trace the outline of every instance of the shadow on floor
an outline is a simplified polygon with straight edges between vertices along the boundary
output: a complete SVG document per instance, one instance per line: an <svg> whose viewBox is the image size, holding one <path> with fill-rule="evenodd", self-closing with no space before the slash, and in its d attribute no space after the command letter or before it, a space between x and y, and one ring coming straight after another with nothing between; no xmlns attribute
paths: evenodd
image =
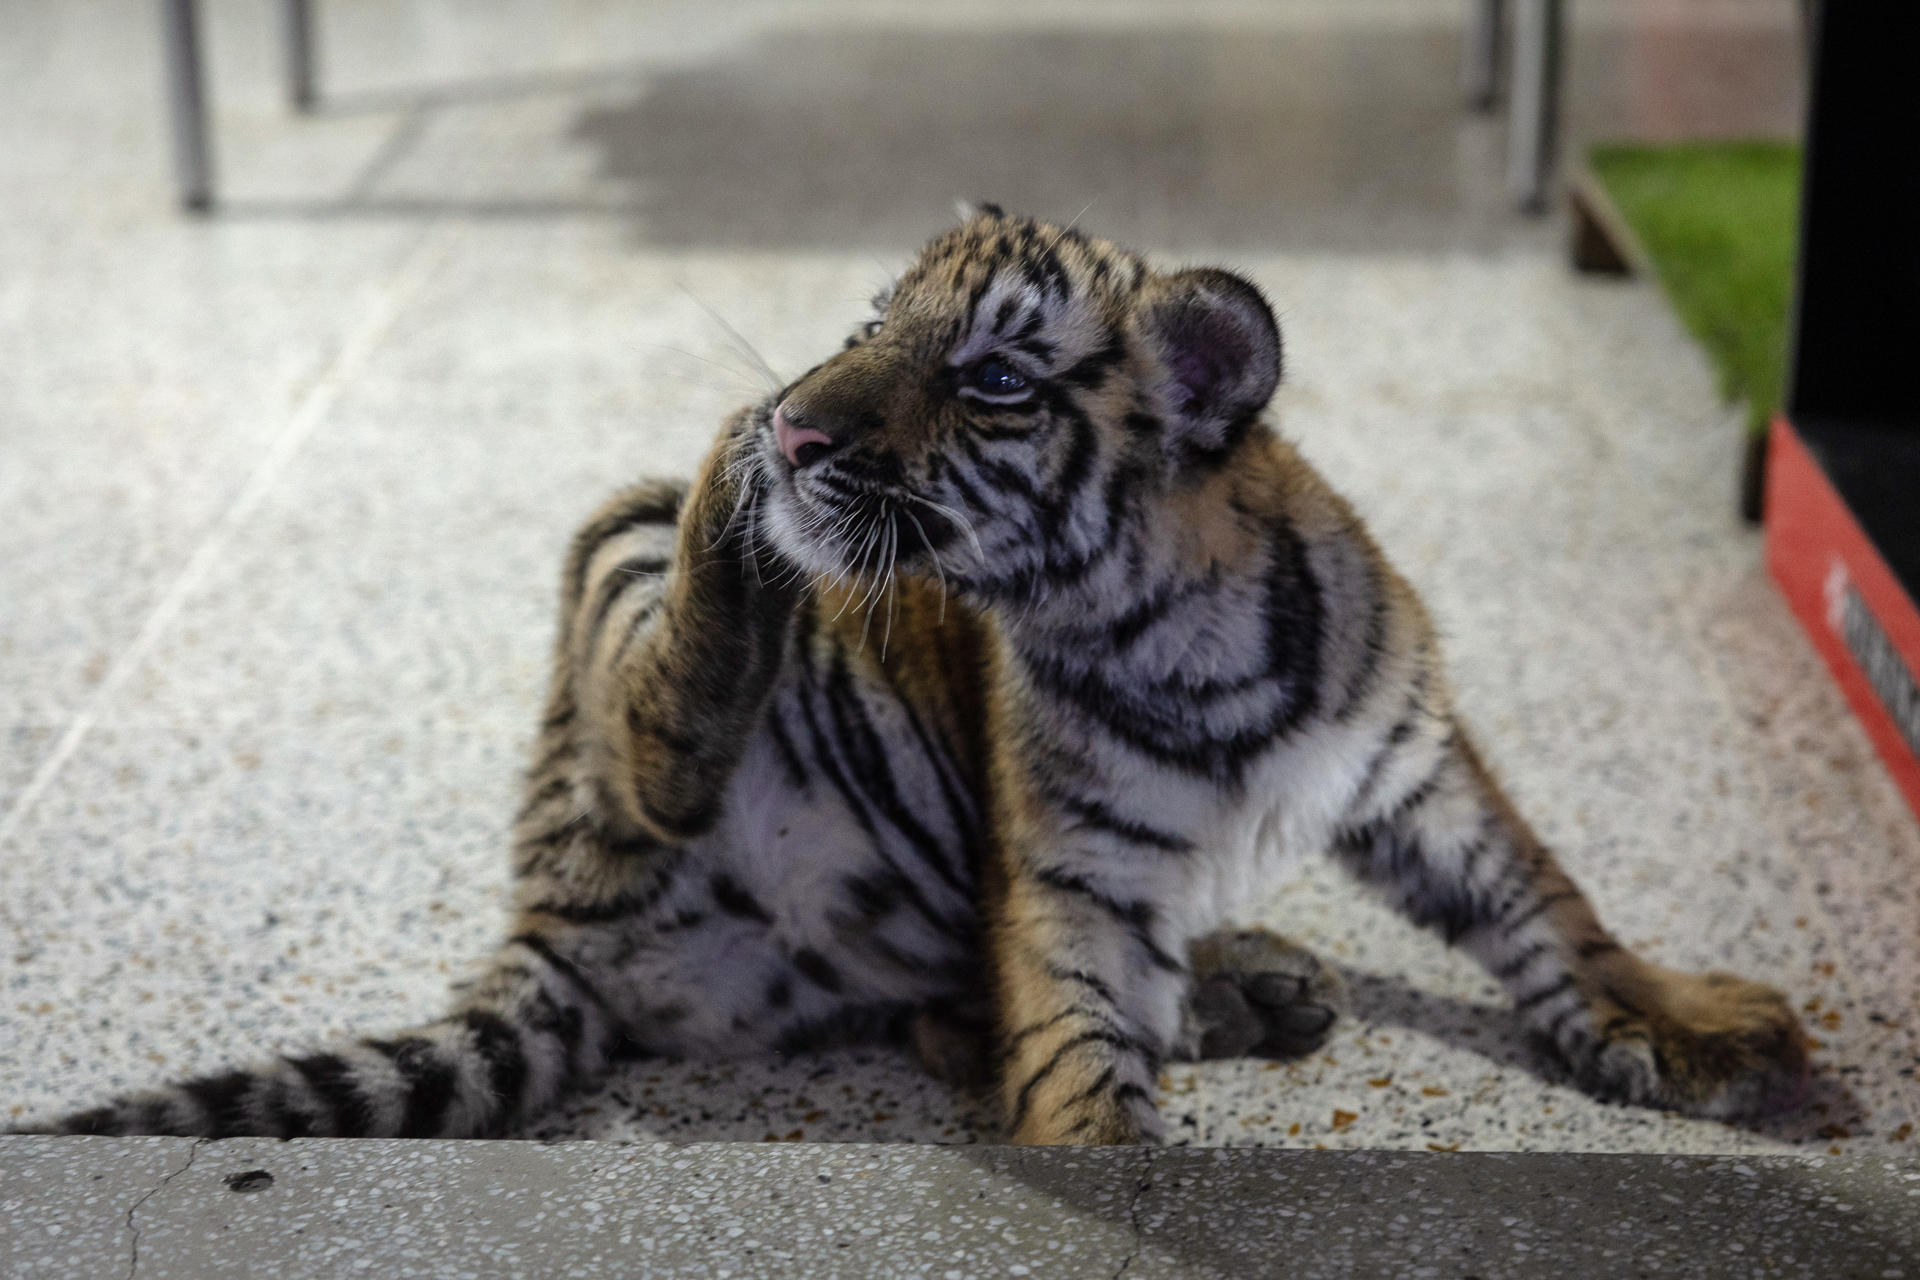
<svg viewBox="0 0 1920 1280"><path fill-rule="evenodd" d="M913 246L944 221L956 198L988 199L1058 220L1092 206L1087 219L1107 233L1144 244L1250 248L1440 249L1490 237L1508 219L1497 198L1488 129L1458 109L1453 35L1445 26L1379 31L1233 31L1072 29L990 30L826 25L759 38L721 61L657 73L631 101L583 112L573 136L598 152L600 176L632 192L647 243L769 249Z"/></svg>
<svg viewBox="0 0 1920 1280"><path fill-rule="evenodd" d="M1488 251L1531 229L1500 196L1500 123L1463 112L1455 83L1456 33L1444 23L1387 30L985 29L821 25L761 35L709 63L658 69L639 79L631 66L469 83L329 103L326 112L399 111L392 134L337 198L228 202L228 218L629 218L648 247L910 251L949 220L956 199L988 199L1047 218L1085 220L1103 234L1164 250ZM385 187L429 148L427 121L434 112L495 110L521 98L575 93L584 104L565 141L591 151L600 183L576 197L499 192L396 195Z"/></svg>

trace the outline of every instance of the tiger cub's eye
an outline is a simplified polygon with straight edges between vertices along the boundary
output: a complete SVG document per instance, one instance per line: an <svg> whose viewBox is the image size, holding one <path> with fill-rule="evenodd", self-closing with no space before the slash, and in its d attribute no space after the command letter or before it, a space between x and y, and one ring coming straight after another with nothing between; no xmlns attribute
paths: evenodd
<svg viewBox="0 0 1920 1280"><path fill-rule="evenodd" d="M982 398L1007 401L1025 398L1029 391L1029 380L999 358L987 358L969 367L963 376L963 390L972 391Z"/></svg>

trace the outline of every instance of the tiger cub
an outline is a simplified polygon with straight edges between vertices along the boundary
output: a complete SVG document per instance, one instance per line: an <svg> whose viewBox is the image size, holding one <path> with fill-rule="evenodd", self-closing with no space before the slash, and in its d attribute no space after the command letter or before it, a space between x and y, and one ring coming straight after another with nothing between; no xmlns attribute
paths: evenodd
<svg viewBox="0 0 1920 1280"><path fill-rule="evenodd" d="M626 1055L742 1055L910 1030L931 1062L957 1072L986 1058L1013 1142L1128 1143L1157 1137L1156 1064L1170 1057L1300 1053L1321 1042L1334 1015L1334 982L1311 956L1276 937L1224 924L1319 849L1482 962L1595 1096L1724 1117L1790 1104L1807 1077L1806 1041L1781 994L1730 975L1673 973L1625 951L1506 799L1452 712L1430 619L1351 510L1262 418L1282 366L1277 324L1256 286L1223 270L1161 271L1117 245L984 206L929 244L842 352L725 424L692 485L644 484L616 496L576 536L564 568L552 683L513 839L514 923L505 943L439 1022L160 1089L55 1122L58 1132L310 1135L483 1135L508 1131Z"/></svg>

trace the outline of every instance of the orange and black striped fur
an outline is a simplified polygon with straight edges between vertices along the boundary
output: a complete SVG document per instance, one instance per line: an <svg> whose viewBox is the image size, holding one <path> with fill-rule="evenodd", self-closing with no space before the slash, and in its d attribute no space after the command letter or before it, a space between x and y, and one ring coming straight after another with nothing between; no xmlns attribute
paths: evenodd
<svg viewBox="0 0 1920 1280"><path fill-rule="evenodd" d="M553 681L514 838L517 920L487 970L435 1024L132 1097L56 1124L86 1132L461 1135L505 1132L625 1054L739 1055L912 1028L928 1056L950 1070L989 1061L1015 1142L1129 1142L1156 1136L1155 1065L1166 1057L1298 1052L1319 1043L1333 1017L1333 982L1304 951L1226 921L1321 849L1485 964L1584 1086L1601 1097L1727 1116L1790 1103L1806 1078L1805 1039L1779 993L1726 974L1676 974L1625 951L1510 805L1453 715L1428 615L1349 508L1262 418L1280 373L1279 334L1258 290L1224 270L1160 271L1115 245L983 208L930 244L843 351L727 424L691 486L643 485L615 497L579 534L566 564ZM990 1028L992 1056L971 1054L966 1027Z"/></svg>

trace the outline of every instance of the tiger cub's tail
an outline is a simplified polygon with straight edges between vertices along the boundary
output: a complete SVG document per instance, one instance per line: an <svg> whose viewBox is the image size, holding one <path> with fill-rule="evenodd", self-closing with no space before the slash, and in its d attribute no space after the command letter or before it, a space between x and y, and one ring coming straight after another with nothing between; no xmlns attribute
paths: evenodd
<svg viewBox="0 0 1920 1280"><path fill-rule="evenodd" d="M317 1137L483 1137L499 1135L598 1076L617 1058L633 1056L630 1042L571 964L558 955L513 946L514 963L499 963L458 1013L389 1038L369 1038L335 1044L318 1052L202 1077L121 1098L20 1132L48 1134Z"/></svg>

